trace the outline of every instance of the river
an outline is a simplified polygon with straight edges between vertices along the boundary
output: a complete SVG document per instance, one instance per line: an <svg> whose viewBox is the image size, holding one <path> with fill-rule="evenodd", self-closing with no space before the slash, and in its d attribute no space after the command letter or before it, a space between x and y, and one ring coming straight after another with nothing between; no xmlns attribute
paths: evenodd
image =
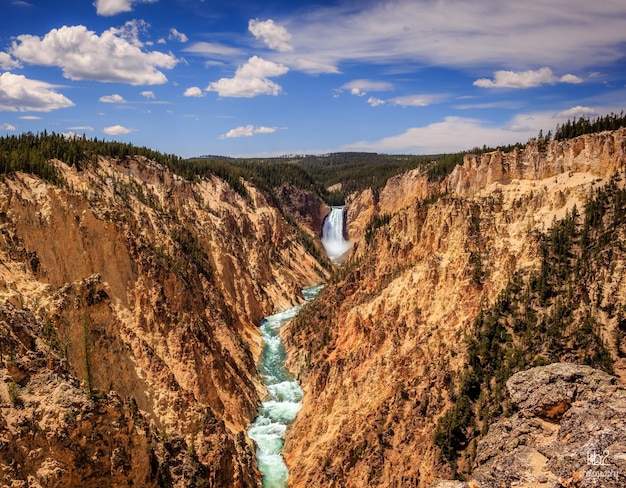
<svg viewBox="0 0 626 488"><path fill-rule="evenodd" d="M264 318L261 322L260 329L264 344L258 368L268 392L268 396L259 409L258 414L248 431L248 436L256 443L256 458L259 469L263 475L263 488L287 488L288 470L281 453L284 443L284 434L289 424L293 422L302 405L303 392L297 381L285 367L286 353L279 334L282 326L297 315L302 306L300 305ZM322 242L331 261L341 265L353 243L345 240L344 224L345 220L343 207L333 207L325 219L322 231ZM302 290L302 295L307 302L315 298L324 285L320 285Z"/></svg>
<svg viewBox="0 0 626 488"><path fill-rule="evenodd" d="M248 436L256 443L256 456L259 469L263 475L263 488L282 488L287 487L288 470L281 453L284 442L283 437L288 425L293 422L302 404L303 391L297 381L285 367L286 353L279 334L282 326L297 315L302 306L300 305L263 319L260 325L264 346L258 367L268 391L268 396L258 411L258 415L248 431ZM306 301L312 300L320 292L322 285L303 290L302 294Z"/></svg>

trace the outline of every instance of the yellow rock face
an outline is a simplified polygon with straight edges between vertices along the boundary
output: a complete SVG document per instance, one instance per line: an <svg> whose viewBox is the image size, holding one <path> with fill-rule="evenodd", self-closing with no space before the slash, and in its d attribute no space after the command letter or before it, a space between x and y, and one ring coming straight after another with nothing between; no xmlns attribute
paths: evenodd
<svg viewBox="0 0 626 488"><path fill-rule="evenodd" d="M261 194L250 186L251 201L245 200L220 179L186 182L158 165L142 158L114 161L102 158L80 173L58 161L57 166L68 184L58 188L25 174L8 175L0 185L0 278L2 353L0 372L7 386L2 393L0 440L11 447L0 452L0 484L23 480L31 486L95 486L115 472L121 486L133 479L136 487L171 477L175 486L186 486L197 476L217 486L246 486L256 483L256 471L245 433L264 391L255 368L261 342L256 325L263 316L298 303L300 287L319 283L326 278L317 262L300 243L299 234Z"/></svg>
<svg viewBox="0 0 626 488"><path fill-rule="evenodd" d="M530 143L525 151L468 156L441 184L430 183L416 171L390 179L376 201L369 190L353 197L347 207L349 231L356 243L345 273L324 289L314 310L302 321L293 322L284 333L294 367L305 391L303 408L288 434L285 450L291 475L290 487L348 486L428 486L436 477L448 474L431 441L437 418L451 405L447 386L465 360L464 335L470 328L482 304L491 304L514 271L526 272L537 267L539 258L536 231L547 230L554 218L562 218L575 204L580 210L593 187L602 186L613 173L626 165L626 128L565 141L549 143L545 151ZM606 296L613 294L624 300L624 263L620 261L604 279ZM379 228L369 243L362 236L375 215L391 215L389 223ZM481 258L482 276L478 281L473 274L477 254Z"/></svg>

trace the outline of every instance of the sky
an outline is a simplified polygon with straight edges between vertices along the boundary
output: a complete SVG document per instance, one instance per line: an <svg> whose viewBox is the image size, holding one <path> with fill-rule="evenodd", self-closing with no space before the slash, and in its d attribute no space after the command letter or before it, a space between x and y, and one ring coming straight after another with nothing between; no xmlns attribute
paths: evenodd
<svg viewBox="0 0 626 488"><path fill-rule="evenodd" d="M218 155L241 157L316 154L344 151L361 151L391 154L431 154L521 142L577 116L593 117L626 109L626 3L622 0L415 0L224 1L218 0L0 0L0 136L44 131L122 141L181 156Z"/></svg>

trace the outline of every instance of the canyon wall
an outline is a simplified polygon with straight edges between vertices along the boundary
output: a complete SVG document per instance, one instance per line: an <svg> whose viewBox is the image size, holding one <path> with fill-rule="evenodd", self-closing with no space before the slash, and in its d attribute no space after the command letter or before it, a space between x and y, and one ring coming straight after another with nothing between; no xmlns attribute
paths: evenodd
<svg viewBox="0 0 626 488"><path fill-rule="evenodd" d="M543 267L545 236L556 220L580 213L595 188L622 188L626 154L626 129L546 144L530 143L525 150L506 154L498 152L469 157L442 182L431 182L418 170L391 179L377 197L369 190L353 197L347 207L349 234L356 242L350 259L337 271L316 302L307 307L284 331L292 365L305 391L303 407L287 436L285 454L290 470L290 487L428 486L435 478L471 472L476 449L465 444L466 457L448 462L433 442L433 433L446 413L453 412L468 371L468 349L482 311L493 305L505 306L497 300L514 283L536 292L530 276ZM626 309L626 255L619 242L626 237L620 225L600 255L610 255L611 265L599 258L592 267L594 275L584 278L586 289L572 291L587 308L572 315L572 338L584 313L596 317L598 341L605 342L615 363L615 372L623 375L625 364L618 345L621 320L613 311ZM536 314L540 321L553 314L559 297L551 297ZM563 357L579 362L585 359L572 343L563 350ZM501 340L516 342L515 323L503 325ZM476 435L489 424L479 417ZM481 402L480 387L470 394ZM473 405L466 414L477 415L479 408Z"/></svg>
<svg viewBox="0 0 626 488"><path fill-rule="evenodd" d="M302 231L288 222L261 192L249 185L246 199L216 177L187 182L156 163L139 157L117 160L100 157L79 171L60 162L55 163L64 183L56 186L24 173L6 175L0 185L0 375L0 484L15 486L100 486L255 486L260 482L250 441L245 434L264 391L255 367L262 345L257 326L262 317L297 303L301 287L325 281L327 273L305 247Z"/></svg>

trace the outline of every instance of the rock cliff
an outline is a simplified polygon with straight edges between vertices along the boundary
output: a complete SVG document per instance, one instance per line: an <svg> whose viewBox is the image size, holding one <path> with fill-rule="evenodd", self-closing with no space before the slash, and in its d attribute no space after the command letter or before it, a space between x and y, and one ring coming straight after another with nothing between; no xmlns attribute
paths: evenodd
<svg viewBox="0 0 626 488"><path fill-rule="evenodd" d="M468 483L455 483L460 488L474 487L495 488L503 486L548 487L623 487L626 468L626 392L623 386L617 385L614 377L586 366L564 363L555 363L548 366L538 367L513 375L507 382L508 393L519 410L509 418L499 421L490 428L488 434L478 443L474 474ZM430 486L443 488L445 482L439 481Z"/></svg>
<svg viewBox="0 0 626 488"><path fill-rule="evenodd" d="M600 356L603 340L620 375L625 364L619 348L621 316L615 312L626 307L624 287L626 258L620 246L607 243L598 254L611 257L611 262L594 257L583 289L571 288L570 299L583 307L565 314L557 297L566 290L545 292L541 281L550 256L559 231L549 232L562 218L582 230L581 210L600 187L622 188L626 153L626 129L547 144L529 144L525 151L468 156L443 182L431 182L417 170L390 180L378 196L368 191L354 197L347 208L350 236L357 241L351 256L318 298L284 332L293 368L306 391L302 410L289 432L285 448L291 486L427 486L438 476L469 473L475 453L475 440L489 424L488 419L502 414L502 406L479 395L482 390L500 390L499 382L525 363L558 357L548 334L529 357L521 345L533 337L532 327L522 337L520 315L504 315L510 304L499 299L528 291L527 315L541 328L561 312L569 319L557 341L564 355L577 362ZM509 344L497 363L486 363L489 349L476 334L496 326L496 330L482 335ZM449 459L433 443L433 432L442 424L454 431ZM492 306L503 312L492 321L476 322ZM624 238L623 226L617 224L615 237L606 239L617 244ZM594 336L583 351L577 338ZM466 457L454 458L458 450L466 453ZM576 244L575 252L579 254L585 245ZM459 402L459 397L471 399L467 405ZM525 310L515 303L511 308Z"/></svg>
<svg viewBox="0 0 626 488"><path fill-rule="evenodd" d="M0 485L20 486L256 486L259 482L250 442L244 435L264 391L255 367L261 344L257 326L263 316L297 303L300 287L324 281L326 273L305 247L302 231L288 222L263 194L249 185L246 199L216 177L190 182L141 157L118 160L100 157L79 171L60 162L55 163L64 183L56 186L21 172L6 176L0 184L0 375Z"/></svg>

